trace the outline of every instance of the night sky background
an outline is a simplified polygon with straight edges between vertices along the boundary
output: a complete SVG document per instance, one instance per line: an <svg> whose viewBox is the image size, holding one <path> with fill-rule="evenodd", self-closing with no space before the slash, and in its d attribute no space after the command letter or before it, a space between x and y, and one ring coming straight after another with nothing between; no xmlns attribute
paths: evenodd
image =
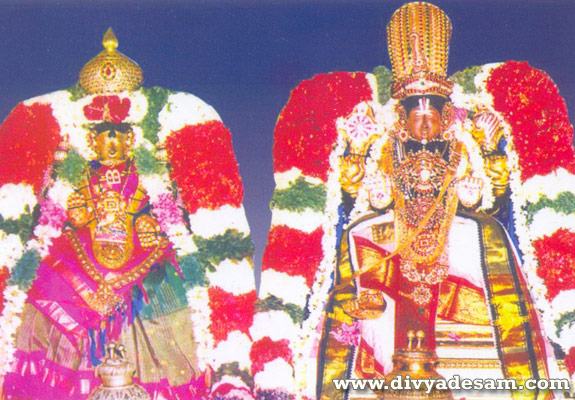
<svg viewBox="0 0 575 400"><path fill-rule="evenodd" d="M119 39L119 50L136 61L144 69L144 86L159 86L192 93L214 106L233 134L234 146L245 187L245 205L256 248L256 270L259 271L271 217L268 204L273 190L273 129L278 115L288 99L291 90L301 81L317 74L335 71L371 71L378 65L390 66L386 44L385 27L392 14L404 1L376 0L341 1L250 1L246 0L228 1L92 1L90 5L71 1L46 1L0 2L0 120L4 119L17 103L28 98L73 86L82 66L102 50L101 38L110 25ZM575 0L510 1L500 0L458 1L431 1L449 14L453 27L448 75L470 66L508 60L524 60L548 73L559 87L573 118L575 107Z"/></svg>

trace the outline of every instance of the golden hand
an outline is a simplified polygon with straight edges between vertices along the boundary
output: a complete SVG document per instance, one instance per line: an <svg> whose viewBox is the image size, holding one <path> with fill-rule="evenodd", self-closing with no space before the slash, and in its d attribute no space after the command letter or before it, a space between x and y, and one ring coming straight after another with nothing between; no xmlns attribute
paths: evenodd
<svg viewBox="0 0 575 400"><path fill-rule="evenodd" d="M360 293L358 298L346 301L343 305L344 312L352 318L363 320L364 319L375 319L380 317L385 310L386 306L386 303L382 293L378 290L364 289Z"/></svg>

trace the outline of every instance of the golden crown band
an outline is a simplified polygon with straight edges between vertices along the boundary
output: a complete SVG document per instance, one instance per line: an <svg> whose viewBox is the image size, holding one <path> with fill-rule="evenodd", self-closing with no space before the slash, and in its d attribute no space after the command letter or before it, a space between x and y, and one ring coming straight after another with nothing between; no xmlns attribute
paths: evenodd
<svg viewBox="0 0 575 400"><path fill-rule="evenodd" d="M392 94L393 98L400 99L407 97L419 95L437 95L447 98L452 92L454 83L445 77L429 72L422 71L408 76L394 82L392 89Z"/></svg>

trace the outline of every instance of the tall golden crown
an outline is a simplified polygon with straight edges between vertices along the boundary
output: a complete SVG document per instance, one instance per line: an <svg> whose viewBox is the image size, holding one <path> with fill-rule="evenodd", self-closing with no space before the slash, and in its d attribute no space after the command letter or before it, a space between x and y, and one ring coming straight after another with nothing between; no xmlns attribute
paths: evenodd
<svg viewBox="0 0 575 400"><path fill-rule="evenodd" d="M79 78L81 87L89 94L107 94L116 93L127 90L127 91L136 90L141 86L143 79L142 71L137 63L116 50L118 46L118 40L110 27L105 34L102 43L104 47L103 51L85 65L81 70Z"/></svg>
<svg viewBox="0 0 575 400"><path fill-rule="evenodd" d="M407 3L397 10L393 15L387 27L388 48L393 70L394 82L392 89L392 97L401 99L409 96L431 94L447 97L452 93L453 83L446 78L449 44L451 33L451 22L445 13L440 9L432 4L421 2Z"/></svg>

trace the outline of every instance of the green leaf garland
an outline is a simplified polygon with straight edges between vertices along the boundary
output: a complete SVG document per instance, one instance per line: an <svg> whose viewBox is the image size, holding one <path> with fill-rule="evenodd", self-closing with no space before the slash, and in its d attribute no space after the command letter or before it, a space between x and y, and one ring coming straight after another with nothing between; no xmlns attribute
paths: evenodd
<svg viewBox="0 0 575 400"><path fill-rule="evenodd" d="M85 173L88 168L88 163L75 149L70 149L65 159L55 165L55 170L58 177L68 182L77 187L82 181Z"/></svg>
<svg viewBox="0 0 575 400"><path fill-rule="evenodd" d="M473 66L464 70L456 72L451 78L454 82L462 86L464 93L471 94L477 93L478 89L475 85L474 80L475 76L482 71L482 66Z"/></svg>
<svg viewBox="0 0 575 400"><path fill-rule="evenodd" d="M294 212L300 212L306 209L310 209L314 211L320 212L324 210L326 202L326 189L324 185L314 185L306 182L304 178L300 177L289 187L285 189L276 190L273 195L271 202L271 207L288 210Z"/></svg>
<svg viewBox="0 0 575 400"><path fill-rule="evenodd" d="M567 324L569 328L570 327L575 323L575 311L570 311L572 312L563 313L559 319L555 321L555 325L557 329L556 332L556 336L560 336L562 330Z"/></svg>
<svg viewBox="0 0 575 400"><path fill-rule="evenodd" d="M206 264L199 262L193 254L188 254L178 258L178 262L184 276L184 286L187 290L196 286L207 286L209 282L206 276Z"/></svg>
<svg viewBox="0 0 575 400"><path fill-rule="evenodd" d="M153 87L151 88L141 88L142 92L146 97L148 101L148 107L146 115L139 124L143 131L144 137L153 144L158 144L158 138L157 134L160 128L160 124L157 117L166 104L169 96L172 92L170 90L159 87Z"/></svg>
<svg viewBox="0 0 575 400"><path fill-rule="evenodd" d="M208 239L195 235L193 238L198 250L195 256L198 262L210 264L211 268L226 259L239 261L247 257L253 257L254 249L250 235L245 235L235 230L228 229L223 235L216 235Z"/></svg>
<svg viewBox="0 0 575 400"><path fill-rule="evenodd" d="M527 215L528 224L532 222L534 217L537 212L545 208L550 208L559 213L567 215L575 213L575 194L570 192L562 192L557 195L556 200L552 200L547 197L543 196L535 203L528 203L525 208Z"/></svg>
<svg viewBox="0 0 575 400"><path fill-rule="evenodd" d="M391 97L391 89L393 81L393 74L389 69L384 66L379 66L374 69L373 74L375 75L377 83L378 98L379 104L385 104Z"/></svg>
<svg viewBox="0 0 575 400"><path fill-rule="evenodd" d="M275 296L271 295L263 300L259 300L256 304L256 312L275 311L283 311L288 314L295 324L300 324L308 317L308 312L300 307L292 303L285 304L282 300Z"/></svg>
<svg viewBox="0 0 575 400"><path fill-rule="evenodd" d="M9 280L9 284L18 286L22 290L28 290L35 279L37 270L40 260L40 254L35 250L27 250L22 256L13 269Z"/></svg>
<svg viewBox="0 0 575 400"><path fill-rule="evenodd" d="M252 388L254 384L253 379L248 369L240 369L238 362L232 362L223 364L214 372L213 378L213 382L217 382L224 376L236 376L240 378L248 387Z"/></svg>
<svg viewBox="0 0 575 400"><path fill-rule="evenodd" d="M21 215L19 219L15 220L10 218L5 220L0 214L0 230L3 230L7 234L14 234L18 235L23 243L26 243L32 234L33 230L33 225L34 219L27 206L26 213Z"/></svg>
<svg viewBox="0 0 575 400"><path fill-rule="evenodd" d="M73 102L77 101L82 98L88 95L83 89L80 84L79 82L67 90L71 94L70 99Z"/></svg>
<svg viewBox="0 0 575 400"><path fill-rule="evenodd" d="M164 169L164 165L157 159L153 151L147 149L143 146L140 146L134 150L134 160L139 174L144 176L161 173Z"/></svg>

